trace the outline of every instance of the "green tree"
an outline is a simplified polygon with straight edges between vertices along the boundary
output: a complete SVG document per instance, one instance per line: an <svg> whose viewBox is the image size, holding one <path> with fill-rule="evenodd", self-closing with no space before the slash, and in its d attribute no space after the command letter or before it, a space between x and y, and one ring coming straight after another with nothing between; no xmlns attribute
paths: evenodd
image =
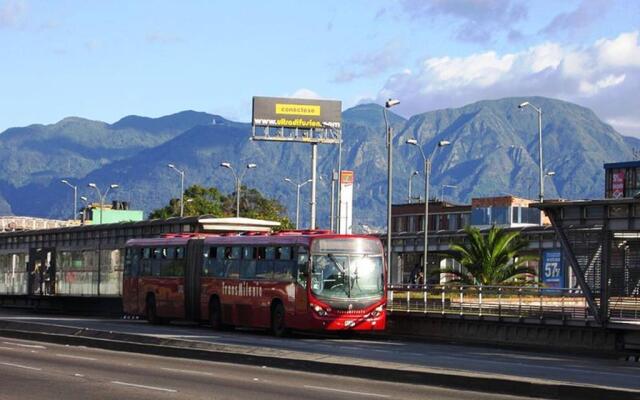
<svg viewBox="0 0 640 400"><path fill-rule="evenodd" d="M470 227L465 228L467 242L463 244L450 244L450 256L462 265L461 272L450 268L440 269L433 274L446 273L455 276L453 282L472 285L491 285L510 284L518 281L527 281L531 275L536 275L536 271L526 266L526 262L538 257L522 254L528 243L522 239L519 232L507 232L493 225L487 234L483 235L478 228Z"/></svg>
<svg viewBox="0 0 640 400"><path fill-rule="evenodd" d="M184 195L185 202L184 211L184 216L211 215L218 217L234 217L236 213L236 192L224 196L217 188L207 188L197 185L193 185L186 189ZM240 214L243 217L277 221L281 223L280 229L291 229L293 225L286 215L286 208L275 199L265 198L257 189L249 189L243 186L241 191ZM149 218L167 218L180 215L180 199L170 199L168 206L150 212Z"/></svg>

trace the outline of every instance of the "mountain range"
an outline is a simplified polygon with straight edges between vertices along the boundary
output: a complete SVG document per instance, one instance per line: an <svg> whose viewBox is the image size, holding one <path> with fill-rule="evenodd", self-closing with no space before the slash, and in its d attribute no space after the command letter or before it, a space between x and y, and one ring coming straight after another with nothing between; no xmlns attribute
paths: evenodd
<svg viewBox="0 0 640 400"><path fill-rule="evenodd" d="M295 211L295 187L284 181L285 177L301 183L310 177L310 148L309 144L251 141L251 124L231 121L220 116L201 112L184 111L159 118L128 116L112 124L73 117L66 118L55 124L10 128L0 134L0 214L26 215L53 218L67 218L72 214L73 191L59 181L65 179L78 186L79 194L97 202L96 191L86 186L93 181L102 189L115 182L121 187L109 193L109 198L130 202L132 207L147 212L165 205L171 197L179 197L180 176L166 165L172 163L185 172L185 186L196 184L217 187L226 193L235 190L232 172L219 166L221 162L230 162L241 175L246 163L256 163L258 168L246 171L242 183L284 203L293 219ZM596 198L604 196L603 163L634 160L634 149L640 148L640 139L622 136L588 109L572 103L541 97L528 97L480 101L463 107L425 112L406 119L392 112L388 114L393 131L394 173L393 203L407 202L408 181L412 171L417 170L422 175L413 179L413 195L423 193L422 177L423 161L418 148L405 143L408 139L415 138L428 156L441 139L452 143L434 154L431 181L432 197L441 196L443 185L452 185L444 193L447 201L466 203L473 197L511 194L523 197L538 198L538 140L537 113L530 108L518 109L518 104L526 100L542 109L544 172L554 171L555 175L545 179L545 198ZM383 226L386 212L386 152L383 107L373 104L364 104L343 111L342 167L355 172L354 209L354 225ZM331 170L337 168L337 145L319 145L318 171L323 180L318 184L318 224L323 227L328 226ZM303 225L309 222L309 184L301 192L301 218Z"/></svg>

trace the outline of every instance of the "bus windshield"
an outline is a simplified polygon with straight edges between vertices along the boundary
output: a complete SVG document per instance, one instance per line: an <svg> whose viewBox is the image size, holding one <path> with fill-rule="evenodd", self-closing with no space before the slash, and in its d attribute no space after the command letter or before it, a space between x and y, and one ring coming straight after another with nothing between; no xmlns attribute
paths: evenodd
<svg viewBox="0 0 640 400"><path fill-rule="evenodd" d="M354 299L377 298L382 296L384 287L382 248L375 241L363 239L341 239L349 243L341 243L341 246L332 246L329 242L312 247L311 282L311 290L313 294L321 298L334 299ZM322 242L336 241L336 239L321 240Z"/></svg>

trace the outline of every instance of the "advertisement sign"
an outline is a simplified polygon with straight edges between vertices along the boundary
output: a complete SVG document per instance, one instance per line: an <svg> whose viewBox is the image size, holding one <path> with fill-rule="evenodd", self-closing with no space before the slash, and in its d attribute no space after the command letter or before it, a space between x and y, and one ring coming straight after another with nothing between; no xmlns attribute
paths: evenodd
<svg viewBox="0 0 640 400"><path fill-rule="evenodd" d="M340 178L340 203L339 207L340 211L340 215L338 227L338 233L343 234L352 234L352 214L354 174L353 171L342 170Z"/></svg>
<svg viewBox="0 0 640 400"><path fill-rule="evenodd" d="M284 128L317 129L329 127L336 129L341 129L341 101L329 100L301 99L269 97L262 97L254 96L253 101L252 122L253 126Z"/></svg>
<svg viewBox="0 0 640 400"><path fill-rule="evenodd" d="M553 288L561 288L565 287L565 276L562 259L562 253L561 249L551 249L543 251L543 254L540 275L543 283L546 287Z"/></svg>
<svg viewBox="0 0 640 400"><path fill-rule="evenodd" d="M624 197L624 187L625 173L626 172L622 171L612 173L612 198L620 198Z"/></svg>

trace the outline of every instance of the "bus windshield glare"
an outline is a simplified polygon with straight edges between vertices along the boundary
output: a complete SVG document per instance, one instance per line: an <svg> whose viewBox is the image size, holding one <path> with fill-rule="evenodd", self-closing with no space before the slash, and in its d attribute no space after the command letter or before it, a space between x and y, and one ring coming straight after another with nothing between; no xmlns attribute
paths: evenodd
<svg viewBox="0 0 640 400"><path fill-rule="evenodd" d="M378 242L359 238L345 241L343 238L339 243L332 239L318 240L312 247L311 282L311 292L320 298L335 299L353 299L376 298L382 296L384 287L383 262L382 249Z"/></svg>

